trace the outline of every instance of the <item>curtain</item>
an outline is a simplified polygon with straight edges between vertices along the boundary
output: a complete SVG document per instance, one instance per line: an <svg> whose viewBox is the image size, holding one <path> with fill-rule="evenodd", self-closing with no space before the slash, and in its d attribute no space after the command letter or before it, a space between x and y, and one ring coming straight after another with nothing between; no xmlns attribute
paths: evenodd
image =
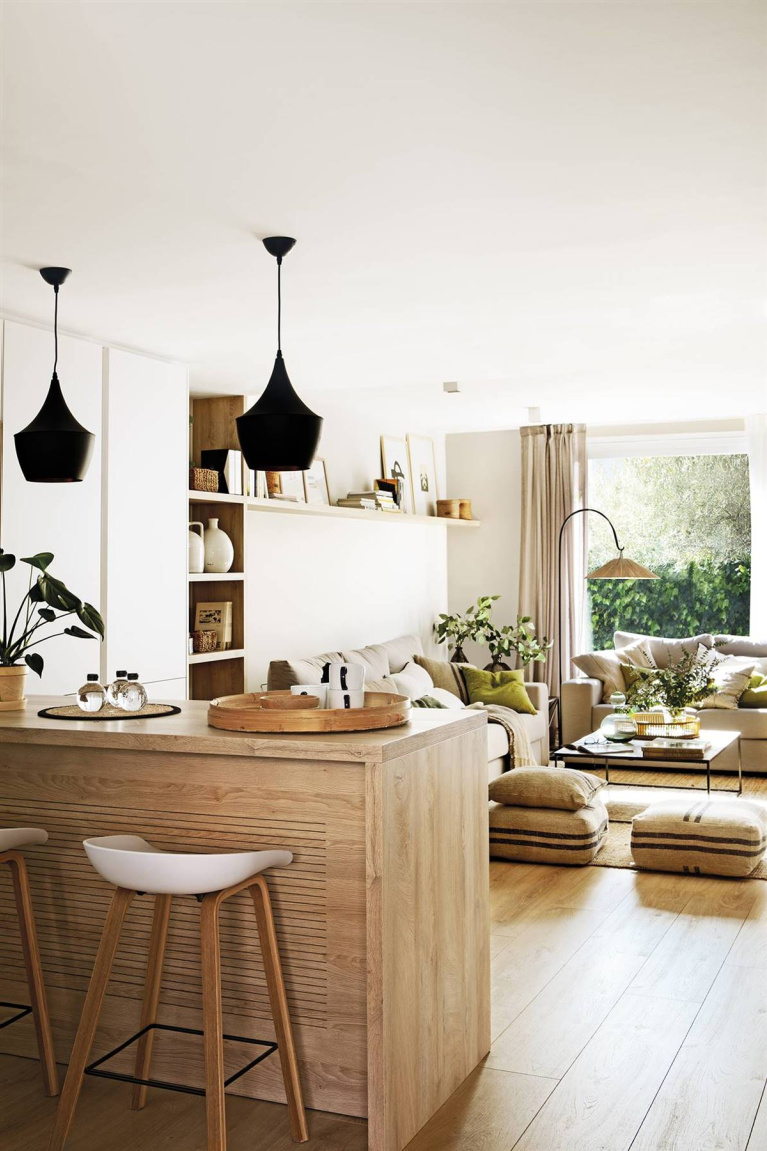
<svg viewBox="0 0 767 1151"><path fill-rule="evenodd" d="M520 614L531 616L538 634L555 641L546 663L530 663L527 674L534 680L547 682L551 694L559 695L558 648L558 542L560 529L568 513L585 506L587 470L585 424L563 424L521 427L522 479L522 515L519 606ZM584 580L586 572L585 516L577 516L567 524L563 541L562 587L563 591L562 662L564 679L571 678L570 658L577 652L584 614Z"/></svg>
<svg viewBox="0 0 767 1151"><path fill-rule="evenodd" d="M751 518L751 566L750 635L756 638L767 640L767 599L764 593L767 588L767 414L746 417L746 437L749 466Z"/></svg>

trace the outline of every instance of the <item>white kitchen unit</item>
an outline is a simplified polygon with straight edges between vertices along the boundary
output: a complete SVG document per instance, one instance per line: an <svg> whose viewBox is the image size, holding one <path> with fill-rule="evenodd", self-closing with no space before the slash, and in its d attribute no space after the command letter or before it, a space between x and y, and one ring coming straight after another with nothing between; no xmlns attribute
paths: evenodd
<svg viewBox="0 0 767 1151"><path fill-rule="evenodd" d="M6 320L4 327L2 513L0 540L4 549L20 557L47 550L55 554L50 572L65 583L74 594L98 607L101 595L102 403L102 348L98 344L60 335L58 373L65 398L75 417L98 437L88 472L81 483L55 484L28 483L23 476L16 457L13 435L25 427L38 412L46 396L52 373L54 349L52 331ZM99 672L100 654L98 641L59 636L34 648L46 660L42 680L29 671L27 692L58 694L73 692L84 682L86 672ZM28 586L30 567L20 563L8 576L9 604L16 605ZM52 625L44 630L58 633L63 625ZM66 623L78 623L75 616Z"/></svg>
<svg viewBox="0 0 767 1151"><path fill-rule="evenodd" d="M150 698L184 698L186 693L187 607L188 401L187 371L184 366L116 349L104 349L105 464L104 519L105 562L101 601L108 632L103 653L103 675L112 677L117 667L137 671L142 681L149 684Z"/></svg>

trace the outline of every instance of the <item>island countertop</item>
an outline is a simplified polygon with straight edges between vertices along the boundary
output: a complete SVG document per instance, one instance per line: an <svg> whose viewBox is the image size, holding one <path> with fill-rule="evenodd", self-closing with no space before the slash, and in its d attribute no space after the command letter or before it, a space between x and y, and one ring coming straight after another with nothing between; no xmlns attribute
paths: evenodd
<svg viewBox="0 0 767 1151"><path fill-rule="evenodd" d="M187 702L175 716L118 721L49 720L36 713L62 700L30 696L26 711L0 713L0 826L37 826L48 830L48 843L25 848L57 1056L65 1060L73 1039L112 889L89 865L81 844L92 835L137 833L164 850L187 852L287 849L293 863L267 871L304 1093L308 1108L367 1118L369 1151L400 1151L488 1052L490 1043L489 872L486 715L479 711L417 710L402 727L365 733L247 734L208 727L206 702ZM252 903L240 898L229 900L221 911L222 1002L226 1034L274 1039ZM126 919L91 1058L104 1054L138 1031L152 916L152 896L137 896ZM186 1029L200 1027L199 909L194 899L174 896L163 973L159 1021ZM201 1083L202 1050L166 1038L156 1044L151 1075L167 1082ZM13 931L0 936L0 978L7 1001L26 1003L23 958ZM232 1084L231 1091L260 1099L285 1100L278 1062L267 1059ZM0 1029L0 1051L35 1057L36 1049L29 1021ZM0 922L12 922L10 880L0 873Z"/></svg>
<svg viewBox="0 0 767 1151"><path fill-rule="evenodd" d="M141 719L111 720L59 720L38 716L39 710L72 703L72 698L29 696L26 710L0 713L0 744L30 744L212 755L289 758L305 755L309 749L313 758L345 762L386 762L454 737L457 733L485 727L487 717L480 711L467 710L414 709L410 722L400 727L370 732L285 734L228 732L207 725L208 703L203 701L182 701L176 704L181 710L179 714Z"/></svg>

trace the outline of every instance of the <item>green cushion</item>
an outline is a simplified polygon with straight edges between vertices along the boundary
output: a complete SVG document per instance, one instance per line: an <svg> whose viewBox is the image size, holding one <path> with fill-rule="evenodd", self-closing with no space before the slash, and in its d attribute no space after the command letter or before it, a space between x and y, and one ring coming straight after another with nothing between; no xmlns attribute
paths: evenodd
<svg viewBox="0 0 767 1151"><path fill-rule="evenodd" d="M537 711L529 697L523 682L524 672L521 670L492 672L464 666L462 670L471 703L497 704L508 707L517 712L536 715Z"/></svg>
<svg viewBox="0 0 767 1151"><path fill-rule="evenodd" d="M412 701L412 706L422 708L429 708L446 709L447 705L439 701L428 695L426 695L418 699Z"/></svg>
<svg viewBox="0 0 767 1151"><path fill-rule="evenodd" d="M755 674L751 676L748 687L742 694L738 702L738 707L743 708L763 708L767 709L767 677L759 674Z"/></svg>

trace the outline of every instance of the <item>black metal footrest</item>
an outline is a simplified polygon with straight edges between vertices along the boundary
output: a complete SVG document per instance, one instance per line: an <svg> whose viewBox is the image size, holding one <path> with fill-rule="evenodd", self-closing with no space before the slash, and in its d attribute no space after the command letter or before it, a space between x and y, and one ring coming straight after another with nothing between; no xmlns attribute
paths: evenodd
<svg viewBox="0 0 767 1151"><path fill-rule="evenodd" d="M116 1056L151 1030L171 1032L192 1035L203 1036L204 1032L200 1030L154 1023L147 1026L132 1036L120 1045L86 1067L85 1074L124 1082L203 1096L205 1095L205 1089L153 1079L143 1079L124 1073L120 1073L102 1069L102 1065ZM241 1077L277 1050L277 1044L247 1037L224 1034L222 1039L261 1046L266 1049L241 1069L224 1081L225 1088Z"/></svg>
<svg viewBox="0 0 767 1151"><path fill-rule="evenodd" d="M17 1013L9 1018L0 1022L0 1029L4 1028L32 1013L32 1006L20 1004L10 1002L0 1001L0 1008L16 1009Z"/></svg>

